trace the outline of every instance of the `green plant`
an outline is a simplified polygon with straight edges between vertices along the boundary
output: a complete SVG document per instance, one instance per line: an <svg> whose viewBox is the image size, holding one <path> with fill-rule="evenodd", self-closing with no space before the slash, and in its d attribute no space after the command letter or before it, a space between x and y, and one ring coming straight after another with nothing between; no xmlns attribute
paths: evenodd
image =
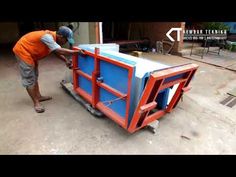
<svg viewBox="0 0 236 177"><path fill-rule="evenodd" d="M203 29L212 30L228 30L226 31L230 30L230 27L225 24L222 22L204 22L203 25Z"/></svg>

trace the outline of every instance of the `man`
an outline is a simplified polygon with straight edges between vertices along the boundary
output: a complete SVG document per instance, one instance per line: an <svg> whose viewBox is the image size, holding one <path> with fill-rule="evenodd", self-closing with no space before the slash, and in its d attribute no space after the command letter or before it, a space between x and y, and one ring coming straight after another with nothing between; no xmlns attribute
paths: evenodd
<svg viewBox="0 0 236 177"><path fill-rule="evenodd" d="M20 40L14 45L13 51L17 59L22 80L22 84L26 89L34 104L34 108L37 113L41 113L46 111L40 102L53 99L52 97L46 96L42 96L39 90L38 77L38 60L42 59L49 55L50 53L54 53L59 58L65 61L66 65L71 68L71 61L64 56L65 55L84 54L83 50L72 50L60 47L68 42L72 46L74 42L73 37L73 33L71 29L65 26L61 26L57 31L44 30L31 32L22 36Z"/></svg>

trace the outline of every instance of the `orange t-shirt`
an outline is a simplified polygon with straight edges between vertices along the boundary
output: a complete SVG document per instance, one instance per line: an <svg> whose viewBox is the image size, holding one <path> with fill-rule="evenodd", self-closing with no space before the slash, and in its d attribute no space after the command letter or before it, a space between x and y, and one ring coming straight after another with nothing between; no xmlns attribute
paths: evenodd
<svg viewBox="0 0 236 177"><path fill-rule="evenodd" d="M50 50L47 45L42 42L41 41L41 37L46 34L50 34L52 35L54 40L56 41L56 31L42 30L41 31L37 31L31 32L22 36L18 42L15 45L13 49L13 52L28 64L34 66L37 61L45 57L50 54Z"/></svg>

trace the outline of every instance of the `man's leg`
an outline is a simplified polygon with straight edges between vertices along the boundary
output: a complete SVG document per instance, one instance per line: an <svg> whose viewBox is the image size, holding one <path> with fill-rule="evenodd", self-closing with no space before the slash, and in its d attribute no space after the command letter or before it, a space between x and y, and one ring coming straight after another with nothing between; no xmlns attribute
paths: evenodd
<svg viewBox="0 0 236 177"><path fill-rule="evenodd" d="M41 104L40 105L39 97L37 95L37 88L36 83L35 85L27 87L26 88L26 89L34 104L35 111L39 113L41 113L45 111L45 110Z"/></svg>
<svg viewBox="0 0 236 177"><path fill-rule="evenodd" d="M37 97L39 98L39 102L50 100L53 98L49 96L42 96L39 89L38 80L35 85Z"/></svg>
<svg viewBox="0 0 236 177"><path fill-rule="evenodd" d="M37 94L37 86L36 86L38 71L36 71L36 68L32 67L34 66L29 65L22 60L17 56L16 57L18 62L19 70L21 75L22 81L22 85L26 88L27 92L31 98L34 104L34 108L36 112L41 113L45 111L44 107L40 104L38 95Z"/></svg>
<svg viewBox="0 0 236 177"><path fill-rule="evenodd" d="M38 78L39 73L38 75L39 71L38 73L38 63L35 63L35 70L36 80L35 87L36 85L35 89L36 87L36 93L38 98L40 102L50 100L53 98L49 96L42 96L39 89Z"/></svg>

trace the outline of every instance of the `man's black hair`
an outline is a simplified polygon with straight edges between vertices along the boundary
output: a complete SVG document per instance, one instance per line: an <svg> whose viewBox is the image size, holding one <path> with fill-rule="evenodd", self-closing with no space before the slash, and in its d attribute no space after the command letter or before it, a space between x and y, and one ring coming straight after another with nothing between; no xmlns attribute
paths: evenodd
<svg viewBox="0 0 236 177"><path fill-rule="evenodd" d="M73 32L73 25L71 24L70 23L67 27L71 29Z"/></svg>

